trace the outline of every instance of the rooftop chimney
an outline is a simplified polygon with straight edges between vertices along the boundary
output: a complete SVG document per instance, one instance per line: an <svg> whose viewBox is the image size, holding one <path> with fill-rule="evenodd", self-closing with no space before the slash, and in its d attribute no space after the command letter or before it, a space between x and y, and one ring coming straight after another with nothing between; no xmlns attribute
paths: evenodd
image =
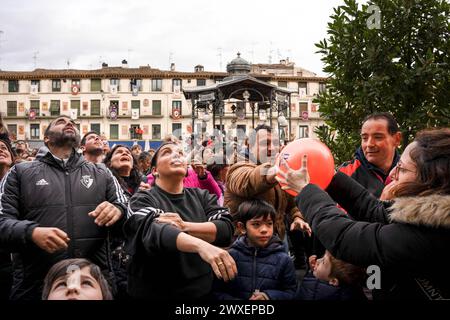
<svg viewBox="0 0 450 320"><path fill-rule="evenodd" d="M201 65L197 65L197 67L196 65L194 69L195 71L196 72L202 72L204 71L204 67Z"/></svg>
<svg viewBox="0 0 450 320"><path fill-rule="evenodd" d="M128 65L127 60L123 59L122 62L122 68L128 68Z"/></svg>
<svg viewBox="0 0 450 320"><path fill-rule="evenodd" d="M108 64L104 62L102 64L102 68L104 68L108 67Z"/></svg>

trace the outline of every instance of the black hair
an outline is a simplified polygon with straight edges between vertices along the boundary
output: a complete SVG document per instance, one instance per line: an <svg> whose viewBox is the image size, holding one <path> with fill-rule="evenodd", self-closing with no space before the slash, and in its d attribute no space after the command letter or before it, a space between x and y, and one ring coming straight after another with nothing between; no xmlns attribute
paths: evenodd
<svg viewBox="0 0 450 320"><path fill-rule="evenodd" d="M272 205L265 201L260 199L253 199L244 201L240 204L238 208L237 213L234 217L235 222L241 222L245 225L247 221L256 218L262 217L266 220L269 216L274 223L275 221L276 211Z"/></svg>
<svg viewBox="0 0 450 320"><path fill-rule="evenodd" d="M151 158L151 156L149 152L145 151L141 152L138 158L138 161L144 161L149 158Z"/></svg>
<svg viewBox="0 0 450 320"><path fill-rule="evenodd" d="M166 142L163 142L156 150L151 160L150 170L151 168L151 170L155 167L156 167L157 160L159 152L164 146L169 145L178 145L177 143L170 141Z"/></svg>
<svg viewBox="0 0 450 320"><path fill-rule="evenodd" d="M417 178L413 181L407 182L397 185L393 192L395 196L425 196L435 194L450 195L450 128L442 128L440 129L428 129L418 132L414 141L416 143L410 152L410 157L416 166Z"/></svg>
<svg viewBox="0 0 450 320"><path fill-rule="evenodd" d="M86 142L87 137L92 134L94 134L98 135L96 131L90 131L86 133L81 140L80 143L81 146L84 146ZM100 136L99 137L100 139Z"/></svg>
<svg viewBox="0 0 450 320"><path fill-rule="evenodd" d="M106 155L103 161L105 164L111 171L118 181L124 191L129 192L130 187L135 193L139 187L141 182L141 178L138 166L135 158L131 153L133 161L133 165L131 170L129 179L127 179L128 183L125 180L119 173L117 169L113 168L111 165L111 160L114 153L119 147L125 148L131 152L130 148L124 145L118 144L113 147Z"/></svg>
<svg viewBox="0 0 450 320"><path fill-rule="evenodd" d="M371 120L378 120L383 119L387 121L387 125L389 134L393 135L400 131L399 128L398 124L396 120L392 114L388 112L376 112L378 113L373 113L365 117L361 124L363 124L368 121Z"/></svg>
<svg viewBox="0 0 450 320"><path fill-rule="evenodd" d="M70 272L69 268L75 266L81 269L85 267L89 267L91 276L98 282L102 293L103 300L113 300L113 296L111 290L111 288L105 277L102 273L99 267L95 264L86 259L66 259L61 261L60 261L51 267L46 276L44 280L44 286L42 296L42 300L47 300L53 285L53 284L57 279L67 275L68 271Z"/></svg>

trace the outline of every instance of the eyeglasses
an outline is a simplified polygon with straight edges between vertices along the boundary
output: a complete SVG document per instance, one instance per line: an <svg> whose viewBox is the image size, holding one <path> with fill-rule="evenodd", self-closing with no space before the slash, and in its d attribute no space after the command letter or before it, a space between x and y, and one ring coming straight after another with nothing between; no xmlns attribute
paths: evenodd
<svg viewBox="0 0 450 320"><path fill-rule="evenodd" d="M417 172L415 171L410 169L404 168L402 163L399 161L395 167L393 169L393 177L394 179L398 179L400 171L401 172L406 173L406 172L410 172L415 174Z"/></svg>

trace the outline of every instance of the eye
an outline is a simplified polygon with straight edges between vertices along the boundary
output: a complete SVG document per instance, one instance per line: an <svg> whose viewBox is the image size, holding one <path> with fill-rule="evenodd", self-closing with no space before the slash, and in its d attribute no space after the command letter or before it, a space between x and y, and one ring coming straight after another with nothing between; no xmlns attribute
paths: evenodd
<svg viewBox="0 0 450 320"><path fill-rule="evenodd" d="M58 288L62 287L66 287L66 282L64 281L60 281L56 283L54 287L55 289Z"/></svg>
<svg viewBox="0 0 450 320"><path fill-rule="evenodd" d="M89 287L94 287L94 283L90 280L84 280L82 283L82 285L91 286Z"/></svg>

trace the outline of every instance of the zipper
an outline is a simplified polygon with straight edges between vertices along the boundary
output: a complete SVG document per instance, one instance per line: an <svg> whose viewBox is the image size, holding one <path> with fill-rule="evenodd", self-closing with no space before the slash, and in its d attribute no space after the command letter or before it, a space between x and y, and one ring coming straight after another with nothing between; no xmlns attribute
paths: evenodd
<svg viewBox="0 0 450 320"><path fill-rule="evenodd" d="M66 196L66 203L67 211L66 215L68 236L69 236L70 240L68 246L68 253L70 258L75 258L74 253L73 241L75 241L75 238L73 232L73 213L71 192L70 177L68 169L64 169L65 180L66 184L65 186Z"/></svg>
<svg viewBox="0 0 450 320"><path fill-rule="evenodd" d="M255 248L255 251L253 259L253 264L252 281L252 294L255 291L256 287L256 259L258 250L259 249Z"/></svg>

